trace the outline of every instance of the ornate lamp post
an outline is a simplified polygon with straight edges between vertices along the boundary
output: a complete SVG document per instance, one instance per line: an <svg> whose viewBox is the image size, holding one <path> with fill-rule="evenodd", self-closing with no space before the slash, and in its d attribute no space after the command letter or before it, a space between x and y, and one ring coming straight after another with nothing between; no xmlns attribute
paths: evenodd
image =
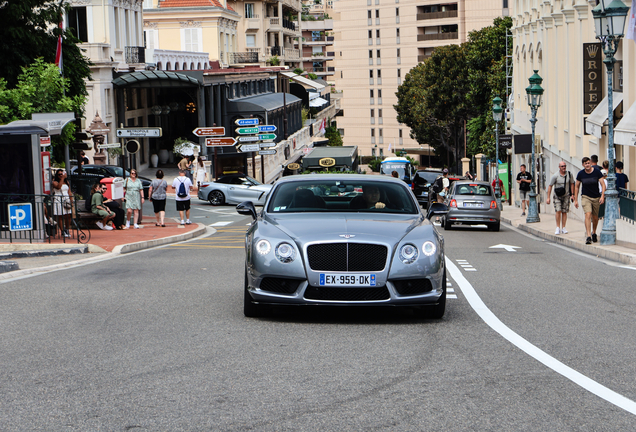
<svg viewBox="0 0 636 432"><path fill-rule="evenodd" d="M499 176L498 174L499 170L498 165L499 147L498 124L502 119L503 113L503 109L501 105L502 99L496 96L493 100L493 106L492 110L493 114L493 119L495 122L496 144L495 159L495 166L496 170L495 181L495 194L497 199L497 203L501 208L501 193L500 189Z"/></svg>
<svg viewBox="0 0 636 432"><path fill-rule="evenodd" d="M540 222L540 218L538 212L535 176L536 163L535 158L535 128L537 120L536 117L537 111L541 104L542 95L544 91L540 84L542 83L542 79L538 74L538 70L534 70L534 74L529 79L530 85L525 89L528 97L528 103L531 109L531 117L530 121L532 129L531 178L531 186L529 196L529 206L526 221L528 223Z"/></svg>
<svg viewBox="0 0 636 432"><path fill-rule="evenodd" d="M600 245L612 245L616 243L616 220L619 214L618 205L618 192L616 188L615 161L614 136L613 109L613 68L615 61L614 55L620 41L624 34L624 27L629 8L620 0L602 0L592 11L594 19L596 34L596 38L601 41L605 57L603 61L607 67L608 103L608 152L609 166L607 182L608 186L605 195L605 214L600 239Z"/></svg>

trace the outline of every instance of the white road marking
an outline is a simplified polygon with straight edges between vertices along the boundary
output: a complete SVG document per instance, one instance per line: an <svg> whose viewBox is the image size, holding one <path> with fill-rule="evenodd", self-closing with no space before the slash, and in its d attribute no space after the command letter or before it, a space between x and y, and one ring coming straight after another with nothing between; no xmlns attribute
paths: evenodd
<svg viewBox="0 0 636 432"><path fill-rule="evenodd" d="M221 222L217 222L209 225L207 225L212 227L217 226L224 226L228 225L232 223L232 221L225 221Z"/></svg>
<svg viewBox="0 0 636 432"><path fill-rule="evenodd" d="M447 299L457 299L457 296L453 294L447 294Z"/></svg>
<svg viewBox="0 0 636 432"><path fill-rule="evenodd" d="M497 245L492 246L489 248L495 248L495 249L499 248L500 249L504 249L509 252L516 252L515 248L522 248L518 246L509 245L499 244Z"/></svg>
<svg viewBox="0 0 636 432"><path fill-rule="evenodd" d="M518 335L497 318L488 308L476 292L472 285L468 282L460 271L447 256L446 263L450 275L459 287L471 306L484 322L508 341L544 365L595 395L632 414L636 415L636 402L629 399L587 377L557 360Z"/></svg>

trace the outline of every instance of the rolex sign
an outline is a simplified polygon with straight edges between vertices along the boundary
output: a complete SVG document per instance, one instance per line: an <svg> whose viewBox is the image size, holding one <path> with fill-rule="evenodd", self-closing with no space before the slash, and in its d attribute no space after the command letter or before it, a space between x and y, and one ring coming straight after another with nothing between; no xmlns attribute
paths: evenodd
<svg viewBox="0 0 636 432"><path fill-rule="evenodd" d="M318 162L320 166L325 167L331 167L335 165L336 163L335 159L331 158L323 158L318 161Z"/></svg>

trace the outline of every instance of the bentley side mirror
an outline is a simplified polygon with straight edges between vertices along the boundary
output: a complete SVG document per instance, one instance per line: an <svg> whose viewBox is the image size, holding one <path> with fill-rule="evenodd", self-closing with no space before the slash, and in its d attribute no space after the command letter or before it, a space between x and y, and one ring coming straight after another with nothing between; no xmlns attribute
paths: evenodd
<svg viewBox="0 0 636 432"><path fill-rule="evenodd" d="M237 205L236 208L237 212L242 215L250 215L255 220L257 217L257 213L255 208L252 202L250 201L246 201Z"/></svg>
<svg viewBox="0 0 636 432"><path fill-rule="evenodd" d="M429 206L426 217L430 220L433 216L438 216L447 214L449 211L449 207L442 203L434 203Z"/></svg>

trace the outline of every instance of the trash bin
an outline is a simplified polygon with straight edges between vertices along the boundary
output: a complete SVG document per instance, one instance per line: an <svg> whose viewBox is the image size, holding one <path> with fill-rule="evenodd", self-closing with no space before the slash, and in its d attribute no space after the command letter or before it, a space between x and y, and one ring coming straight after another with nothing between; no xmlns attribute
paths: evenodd
<svg viewBox="0 0 636 432"><path fill-rule="evenodd" d="M99 183L106 185L107 189L104 194L104 198L115 200L122 199L124 196L124 180L120 177L111 177L107 178L103 178Z"/></svg>

